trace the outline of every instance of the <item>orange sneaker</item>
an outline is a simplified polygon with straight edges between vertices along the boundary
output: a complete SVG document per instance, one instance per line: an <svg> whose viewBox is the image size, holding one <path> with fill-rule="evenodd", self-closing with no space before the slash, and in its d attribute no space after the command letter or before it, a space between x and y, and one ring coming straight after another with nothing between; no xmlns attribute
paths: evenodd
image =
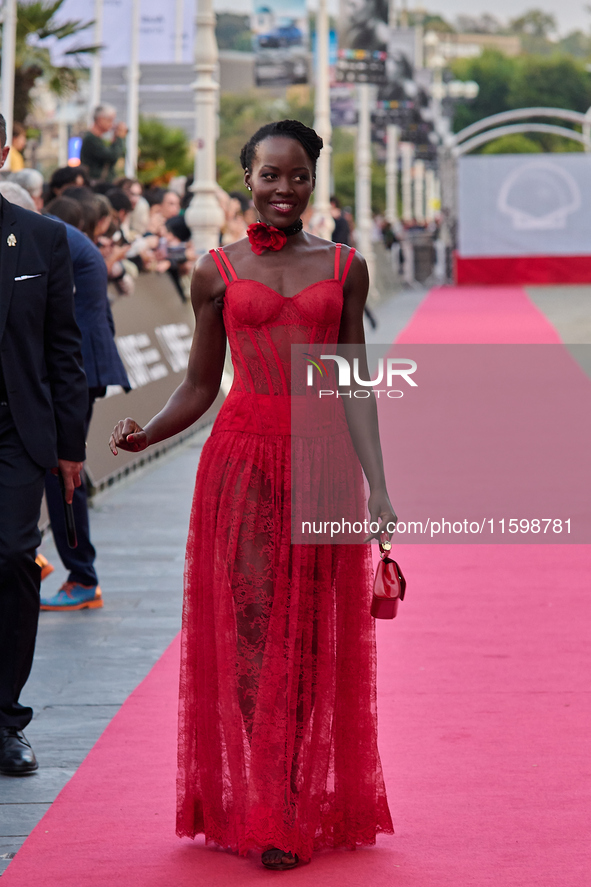
<svg viewBox="0 0 591 887"><path fill-rule="evenodd" d="M41 568L41 582L54 571L54 567L49 562L41 553L38 553L36 557L36 562Z"/></svg>
<svg viewBox="0 0 591 887"><path fill-rule="evenodd" d="M103 604L102 593L99 585L94 586L86 586L73 582L65 582L55 595L50 598L41 598L40 609L54 611L102 608Z"/></svg>

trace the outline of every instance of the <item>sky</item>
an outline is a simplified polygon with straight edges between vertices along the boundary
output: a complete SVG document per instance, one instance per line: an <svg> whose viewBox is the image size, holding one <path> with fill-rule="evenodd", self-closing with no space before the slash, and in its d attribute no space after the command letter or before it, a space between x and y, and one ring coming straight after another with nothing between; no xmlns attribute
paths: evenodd
<svg viewBox="0 0 591 887"><path fill-rule="evenodd" d="M554 15L558 22L559 30L562 35L575 29L587 31L591 30L591 15L585 11L585 0L422 0L420 5L431 12L436 12L451 20L458 14L476 15L487 11L502 20L516 17L531 8L539 8ZM214 0L215 11L250 13L253 6L253 0ZM330 11L336 14L338 7L338 0L328 0ZM309 0L308 5L313 9L316 4L315 0ZM409 0L408 7L413 8L419 4Z"/></svg>

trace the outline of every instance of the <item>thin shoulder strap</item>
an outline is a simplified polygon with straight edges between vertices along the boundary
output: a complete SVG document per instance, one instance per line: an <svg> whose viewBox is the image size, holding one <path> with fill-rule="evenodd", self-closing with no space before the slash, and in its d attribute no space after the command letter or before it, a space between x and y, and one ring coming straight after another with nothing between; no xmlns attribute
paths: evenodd
<svg viewBox="0 0 591 887"><path fill-rule="evenodd" d="M341 251L342 243L336 243L335 250L334 278L334 279L339 280L340 278L340 263Z"/></svg>
<svg viewBox="0 0 591 887"><path fill-rule="evenodd" d="M238 276L235 271L228 258L224 251L223 247L219 247L218 251L226 266L231 276L232 280L237 280Z"/></svg>
<svg viewBox="0 0 591 887"><path fill-rule="evenodd" d="M237 280L238 276L232 266L224 252L222 247L217 249L213 249L209 251L212 256L225 283L228 284L233 280Z"/></svg>
<svg viewBox="0 0 591 887"><path fill-rule="evenodd" d="M217 249L211 249L209 252L216 264L222 278L226 284L230 284L230 279L225 269L224 265L219 256Z"/></svg>
<svg viewBox="0 0 591 887"><path fill-rule="evenodd" d="M350 248L345 265L341 279L342 286L344 285L350 269L352 261L356 251L355 248Z"/></svg>

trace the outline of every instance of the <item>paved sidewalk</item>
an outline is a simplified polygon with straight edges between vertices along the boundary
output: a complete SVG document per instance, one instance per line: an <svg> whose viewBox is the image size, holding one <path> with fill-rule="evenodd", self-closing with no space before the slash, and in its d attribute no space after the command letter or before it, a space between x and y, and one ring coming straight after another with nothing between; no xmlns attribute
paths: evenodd
<svg viewBox="0 0 591 887"><path fill-rule="evenodd" d="M556 286L526 286L525 289L531 299L553 325L565 343L580 344L591 344L591 287L586 285Z"/></svg>

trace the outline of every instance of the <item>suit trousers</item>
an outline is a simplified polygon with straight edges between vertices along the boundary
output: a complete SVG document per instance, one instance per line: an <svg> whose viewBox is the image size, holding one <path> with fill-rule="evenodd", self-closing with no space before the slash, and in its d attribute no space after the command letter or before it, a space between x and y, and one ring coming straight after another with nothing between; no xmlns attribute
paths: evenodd
<svg viewBox="0 0 591 887"><path fill-rule="evenodd" d="M68 544L62 493L58 478L49 471L46 473L45 486L46 497L53 538L61 560L63 564L69 572L68 581L90 586L98 585L98 577L94 566L96 552L90 538L87 490L86 480L83 471L81 477L82 485L74 490L73 507L78 543L76 549L70 549ZM105 388L90 388L88 411L85 420L85 437L87 436L96 397L104 396Z"/></svg>
<svg viewBox="0 0 591 887"><path fill-rule="evenodd" d="M20 694L29 676L33 661L39 614L40 569L35 562L36 551L41 538L38 526L44 484L45 470L30 458L15 427L9 408L6 404L0 404L0 726L12 726L22 730L32 719L32 709L19 703Z"/></svg>

